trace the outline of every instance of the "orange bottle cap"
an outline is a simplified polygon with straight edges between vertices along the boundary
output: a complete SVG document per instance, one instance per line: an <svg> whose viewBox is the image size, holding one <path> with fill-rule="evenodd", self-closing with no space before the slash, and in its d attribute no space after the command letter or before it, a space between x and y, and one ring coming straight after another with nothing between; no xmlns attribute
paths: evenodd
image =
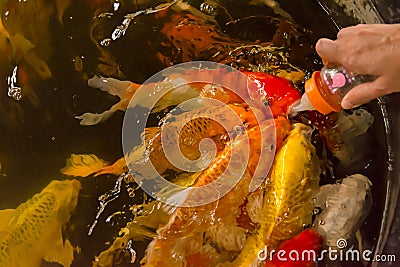
<svg viewBox="0 0 400 267"><path fill-rule="evenodd" d="M340 104L329 102L326 96L324 96L322 91L321 91L319 87L320 81L320 71L315 71L312 75L312 77L305 82L305 91L310 102L316 110L325 115L326 114L333 112L337 112L341 110L341 108Z"/></svg>

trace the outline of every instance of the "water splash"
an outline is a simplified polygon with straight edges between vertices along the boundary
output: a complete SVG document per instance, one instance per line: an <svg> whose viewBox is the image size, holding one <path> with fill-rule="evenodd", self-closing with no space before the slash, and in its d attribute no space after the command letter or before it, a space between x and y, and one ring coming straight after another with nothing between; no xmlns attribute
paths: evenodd
<svg viewBox="0 0 400 267"><path fill-rule="evenodd" d="M174 2L161 4L155 7L153 7L142 10L137 11L137 12L125 15L124 19L121 24L116 27L112 33L110 38L106 38L100 41L100 45L103 46L107 46L111 44L111 42L116 40L125 35L131 23L137 16L142 15L146 15L156 13L163 10L170 8L173 5L180 1L181 0L175 0Z"/></svg>
<svg viewBox="0 0 400 267"><path fill-rule="evenodd" d="M13 98L13 99L18 101L21 100L22 96L22 88L16 85L17 83L17 76L18 66L15 66L11 75L7 78L8 90L8 96Z"/></svg>
<svg viewBox="0 0 400 267"><path fill-rule="evenodd" d="M90 227L88 233L89 237L92 234L94 229L98 222L98 220L101 215L104 211L107 205L113 201L118 198L121 191L121 186L126 174L121 174L123 175L119 176L117 180L113 189L103 194L98 198L99 202L99 206L98 211L95 217L95 219L93 223Z"/></svg>

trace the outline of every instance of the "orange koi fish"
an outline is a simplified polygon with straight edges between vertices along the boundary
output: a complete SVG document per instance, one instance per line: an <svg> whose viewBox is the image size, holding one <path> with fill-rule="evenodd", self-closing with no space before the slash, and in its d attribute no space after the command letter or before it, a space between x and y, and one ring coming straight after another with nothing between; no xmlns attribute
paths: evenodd
<svg viewBox="0 0 400 267"><path fill-rule="evenodd" d="M139 146L135 147L131 153L126 156L130 163L143 161L147 156L156 168L158 173L162 174L168 169L180 171L171 164L166 157L163 151L163 146L167 146L174 145L176 141L174 137L168 136L161 144L161 133L162 127L169 127L170 132L179 132L178 144L182 154L190 160L195 160L200 156L199 145L202 140L206 138L211 138L215 143L219 151L223 149L226 141L222 140L227 136L227 132L222 125L228 125L232 130L236 123L229 115L225 106L207 106L191 112L187 112L174 116L170 123L168 117L164 118L162 126L146 128L142 142ZM104 162L91 156L81 161L75 156L75 160L69 159L66 167L60 171L67 175L80 176L84 177L94 173L95 175L108 174L119 175L127 171L126 159L123 157L110 166L104 166ZM257 120L252 110L245 104L229 104L228 108L238 115L243 124L248 128L253 127L258 124ZM211 119L212 114L218 114L218 121ZM189 121L181 129L181 121ZM276 123L281 123L284 119L279 119ZM81 154L81 158L85 157Z"/></svg>
<svg viewBox="0 0 400 267"><path fill-rule="evenodd" d="M203 241L203 236L207 229L214 224L221 224L222 227L228 226L235 230L241 232L245 230L237 226L236 219L240 212L239 207L244 201L249 192L249 184L256 165L258 162L260 154L259 148L261 135L267 135L273 125L270 121L265 121L262 125L254 127L247 131L251 153L247 165L247 169L241 180L234 186L232 190L220 199L209 204L197 207L180 207L171 215L168 223L157 230L158 236L149 244L145 257L141 262L146 266L179 266L192 259L191 256L195 255L201 252ZM218 179L224 173L231 158L232 149L240 149L243 140L239 139L233 141L231 145L227 145L224 149L207 169L202 172L197 178L194 185L196 187L208 184ZM277 136L281 138L288 127L277 128L277 131L283 131ZM234 247L240 249L244 242ZM193 199L194 202L202 201L202 199ZM281 139L277 144L284 142ZM273 153L268 156L274 157ZM208 196L197 196L201 198Z"/></svg>
<svg viewBox="0 0 400 267"><path fill-rule="evenodd" d="M130 240L141 240L144 236L154 239L147 249L146 256L142 261L145 266L179 266L185 263L189 266L213 266L220 262L233 259L231 255L237 255L242 248L245 240L247 230L237 223L237 218L240 213L240 208L249 192L249 186L252 175L255 171L260 155L261 135L272 137L270 131L274 123L276 128L277 147L281 145L291 129L289 121L284 117L278 117L273 124L271 120L262 122L260 126L255 126L247 130L250 149L250 157L247 162L246 170L242 178L233 188L232 190L220 199L209 204L196 207L186 207L174 208L165 204L155 201L145 205L145 213L138 215L121 231L122 235L116 239L110 248L100 254L96 259L95 266L109 266L124 249L124 245ZM241 150L244 139L239 135L236 140L230 140L218 154L214 161L202 172L195 174L193 186L198 187L208 184L218 179L226 169L231 158L233 149ZM216 243L224 251L229 250L229 252L221 253L211 246L209 242ZM200 195L189 201L201 201L205 196ZM229 236L228 240L223 233ZM267 142L273 142L269 138ZM246 164L240 161L240 165Z"/></svg>

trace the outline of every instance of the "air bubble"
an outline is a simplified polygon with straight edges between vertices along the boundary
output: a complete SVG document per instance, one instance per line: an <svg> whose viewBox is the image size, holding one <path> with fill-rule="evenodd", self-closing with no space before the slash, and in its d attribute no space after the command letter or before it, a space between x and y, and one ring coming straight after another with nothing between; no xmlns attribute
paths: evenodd
<svg viewBox="0 0 400 267"><path fill-rule="evenodd" d="M184 258L182 254L175 251L173 251L171 257L172 255L172 258L178 261L184 260L182 259Z"/></svg>
<svg viewBox="0 0 400 267"><path fill-rule="evenodd" d="M112 40L110 38L107 38L103 39L100 43L101 46L106 47L110 45Z"/></svg>
<svg viewBox="0 0 400 267"><path fill-rule="evenodd" d="M118 11L118 9L119 9L121 4L120 3L119 1L115 1L113 4L113 8L114 12Z"/></svg>
<svg viewBox="0 0 400 267"><path fill-rule="evenodd" d="M116 28L113 32L111 36L111 39L114 40L118 39L119 38L125 34L125 32L122 27L121 28L120 26Z"/></svg>
<svg viewBox="0 0 400 267"><path fill-rule="evenodd" d="M214 16L217 15L217 9L218 7L214 5L212 5L206 2L203 2L200 6L200 11L208 15Z"/></svg>
<svg viewBox="0 0 400 267"><path fill-rule="evenodd" d="M13 99L18 101L21 100L22 96L22 88L20 87L12 87L8 89L8 96L13 98Z"/></svg>
<svg viewBox="0 0 400 267"><path fill-rule="evenodd" d="M131 188L129 188L128 187L127 192L130 198L131 196L131 198L135 197L135 189Z"/></svg>
<svg viewBox="0 0 400 267"><path fill-rule="evenodd" d="M316 215L320 213L321 211L321 209L319 208L314 208L313 210L313 214Z"/></svg>

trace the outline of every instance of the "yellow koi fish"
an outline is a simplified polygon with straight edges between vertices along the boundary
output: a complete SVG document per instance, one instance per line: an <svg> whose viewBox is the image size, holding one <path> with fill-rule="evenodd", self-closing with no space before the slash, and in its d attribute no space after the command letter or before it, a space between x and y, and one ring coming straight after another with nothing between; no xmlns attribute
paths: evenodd
<svg viewBox="0 0 400 267"><path fill-rule="evenodd" d="M270 181L265 189L261 211L258 219L259 223L257 232L253 235L247 238L243 249L238 257L232 262L222 264L222 266L241 266L245 267L252 266L257 264L257 253L263 250L267 246L269 250L277 247L281 241L290 239L301 232L305 226L310 225L312 221L312 211L314 207L312 203L312 198L318 192L320 170L315 148L310 141L311 132L311 128L302 124L295 124L293 129L289 134L282 147L278 152L275 158L270 177Z"/></svg>
<svg viewBox="0 0 400 267"><path fill-rule="evenodd" d="M80 182L76 180L72 180L58 181L54 180L39 193L26 202L20 205L15 209L0 210L0 266L19 267L40 267L43 260L50 262L56 262L65 267L71 265L73 258L74 249L68 240L63 241L62 234L62 227L69 221L71 212L75 209L78 201L78 194L81 187Z"/></svg>

